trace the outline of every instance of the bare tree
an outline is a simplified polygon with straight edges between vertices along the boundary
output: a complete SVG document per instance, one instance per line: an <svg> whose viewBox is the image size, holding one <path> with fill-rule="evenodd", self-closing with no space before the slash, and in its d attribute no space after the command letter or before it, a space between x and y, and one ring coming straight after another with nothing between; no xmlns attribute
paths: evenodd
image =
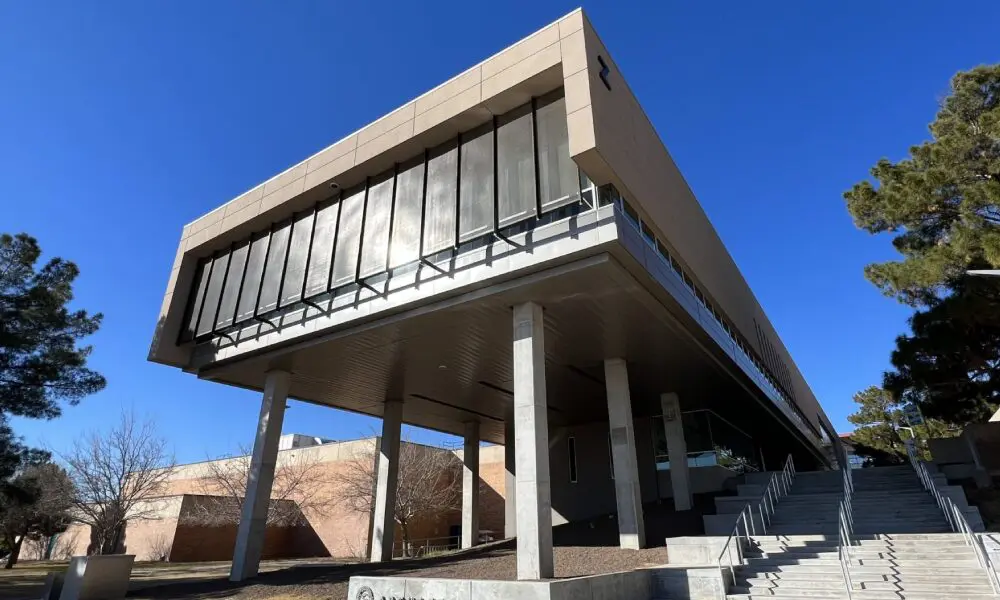
<svg viewBox="0 0 1000 600"><path fill-rule="evenodd" d="M280 453L271 490L267 525L290 526L305 524L308 516L323 516L328 514L334 499L331 493L331 480L324 465L313 453L301 450ZM239 455L220 460L212 460L205 464L207 471L199 481L200 490L206 497L196 505L188 519L198 524L213 525L237 524L241 516L251 467L251 453L248 448L241 446Z"/></svg>
<svg viewBox="0 0 1000 600"><path fill-rule="evenodd" d="M91 526L95 553L108 554L118 551L127 521L152 518L159 509L158 505L150 500L163 494L167 482L175 470L175 458L168 452L166 440L159 436L155 424L149 420L138 420L131 412L123 412L117 425L104 432L92 432L78 439L70 452L65 458L77 490L75 505L76 520Z"/></svg>
<svg viewBox="0 0 1000 600"><path fill-rule="evenodd" d="M455 454L447 449L431 447L403 441L400 446L394 519L400 526L404 550L410 546L410 526L424 519L436 519L460 508L462 483L461 464ZM357 454L336 477L339 487L339 494L351 509L364 514L370 514L373 509L377 449L373 445Z"/></svg>

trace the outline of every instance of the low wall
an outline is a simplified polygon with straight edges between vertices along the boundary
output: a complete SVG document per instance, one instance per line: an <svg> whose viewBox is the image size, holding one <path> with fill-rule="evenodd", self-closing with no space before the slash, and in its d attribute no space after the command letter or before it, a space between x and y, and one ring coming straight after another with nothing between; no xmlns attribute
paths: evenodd
<svg viewBox="0 0 1000 600"><path fill-rule="evenodd" d="M651 573L648 569L626 572L567 579L557 579L537 581L511 581L440 579L409 577L375 577L355 576L350 578L348 598L352 600L378 600L393 598L411 600L577 600L584 598L591 600L651 600Z"/></svg>
<svg viewBox="0 0 1000 600"><path fill-rule="evenodd" d="M668 566L652 569L651 587L652 598L678 600L717 600L725 598L731 581L728 570L721 570L716 566L694 567L677 567ZM631 598L627 596L621 596L625 598Z"/></svg>
<svg viewBox="0 0 1000 600"><path fill-rule="evenodd" d="M928 446L934 463L940 466L950 464L974 464L974 459L970 449L965 440L960 437L952 438L936 438L928 440Z"/></svg>

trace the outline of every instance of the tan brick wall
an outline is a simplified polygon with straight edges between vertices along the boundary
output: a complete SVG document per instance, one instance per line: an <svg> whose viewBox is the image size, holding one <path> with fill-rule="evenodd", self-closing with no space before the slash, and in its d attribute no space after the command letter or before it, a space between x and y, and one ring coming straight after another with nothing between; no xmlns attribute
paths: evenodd
<svg viewBox="0 0 1000 600"><path fill-rule="evenodd" d="M330 499L322 514L306 512L309 527L267 528L264 557L320 556L349 557L366 555L369 534L369 515L350 511L340 499L336 476L347 468L348 461L374 445L374 438L279 452L279 464L296 456L315 459L322 496ZM166 550L171 561L227 560L231 558L235 540L236 525L217 527L193 526L186 521L199 495L223 492L206 479L208 462L179 466L163 492L167 497L151 501L158 518L130 521L127 527L124 543L126 552L136 555L137 560L158 560ZM502 446L486 446L480 452L480 528L501 537L504 529L504 454ZM411 539L442 538L450 535L451 527L461 523L460 511L455 511L438 519L415 523L410 526ZM85 555L90 541L90 527L74 523L58 540L53 555ZM41 558L45 546L36 544L26 550L25 560ZM397 524L396 539L401 541L402 535Z"/></svg>
<svg viewBox="0 0 1000 600"><path fill-rule="evenodd" d="M505 468L501 452L501 462L480 463L480 529L492 531L495 538L503 538L505 523Z"/></svg>

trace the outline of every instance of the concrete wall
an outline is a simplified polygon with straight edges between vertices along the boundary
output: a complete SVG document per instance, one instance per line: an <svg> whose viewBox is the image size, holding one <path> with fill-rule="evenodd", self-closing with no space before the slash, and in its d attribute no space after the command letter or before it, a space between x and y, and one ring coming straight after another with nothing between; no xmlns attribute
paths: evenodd
<svg viewBox="0 0 1000 600"><path fill-rule="evenodd" d="M609 427L607 422L566 428L556 435L550 435L550 467L553 526L611 513L617 511L614 484L611 473L610 454L608 442ZM574 484L570 479L568 440L572 436L575 440L577 459L577 480Z"/></svg>
<svg viewBox="0 0 1000 600"><path fill-rule="evenodd" d="M928 441L929 449L934 462L939 465L969 463L973 463L973 457L969 447L965 440L960 437L952 438L935 438Z"/></svg>
<svg viewBox="0 0 1000 600"><path fill-rule="evenodd" d="M585 65L579 65L579 74L573 74L571 66L564 61L570 129L570 148L574 158L596 183L613 183L665 243L716 305L721 308L761 357L766 356L756 333L755 322L759 325L790 372L796 402L807 418L818 428L823 420L831 431L835 431L739 270L624 78L612 56L585 17L581 34L585 44ZM571 91L586 88L588 104L577 107L570 106ZM610 69L610 90L601 82L599 56ZM587 131L592 140L581 133L574 139L577 120L586 120L588 127L578 127L578 131ZM569 112L576 108L580 114Z"/></svg>
<svg viewBox="0 0 1000 600"><path fill-rule="evenodd" d="M991 475L1000 475L1000 421L991 421L991 422L971 424L966 427L962 437L974 446L980 467L984 469Z"/></svg>

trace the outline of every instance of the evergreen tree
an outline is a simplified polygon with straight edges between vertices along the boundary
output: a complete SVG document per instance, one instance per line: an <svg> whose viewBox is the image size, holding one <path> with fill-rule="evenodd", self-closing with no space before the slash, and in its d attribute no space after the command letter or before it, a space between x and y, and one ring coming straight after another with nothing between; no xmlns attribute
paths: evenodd
<svg viewBox="0 0 1000 600"><path fill-rule="evenodd" d="M854 395L853 400L859 405L857 411L848 417L848 421L856 427L850 438L857 454L866 458L867 465L902 464L906 459L905 440L912 438L908 429L900 429L910 427L903 413L901 404L895 400L891 394L881 388L872 386ZM918 440L925 441L930 438L955 436L958 432L941 421L933 419L925 419L925 424L913 427L912 431ZM918 450L925 452L918 443Z"/></svg>
<svg viewBox="0 0 1000 600"><path fill-rule="evenodd" d="M878 185L863 180L845 194L848 209L858 227L874 234L886 232L894 234L893 244L904 260L868 265L866 276L886 294L914 306L929 305L948 293L949 282L962 277L967 268L979 266L1000 267L1000 65L990 65L958 73L951 81L951 91L930 127L932 139L910 149L910 158L894 163L882 158L870 172Z"/></svg>
<svg viewBox="0 0 1000 600"><path fill-rule="evenodd" d="M90 315L84 310L70 311L66 306L72 299L72 284L78 274L78 267L70 262L55 257L36 270L41 251L36 240L25 234L14 236L3 234L0 238L0 415L16 415L37 418L54 418L61 413L59 400L75 403L84 396L101 390L106 385L103 376L87 368L86 363L92 347L76 345L79 340L95 332L100 326L102 314Z"/></svg>
<svg viewBox="0 0 1000 600"><path fill-rule="evenodd" d="M10 569L16 564L23 542L27 539L38 539L51 536L65 530L71 522L70 511L73 505L73 486L69 476L63 468L46 460L24 465L16 476L0 484L0 540L9 552L5 568Z"/></svg>
<svg viewBox="0 0 1000 600"><path fill-rule="evenodd" d="M977 279L966 275L968 269L1000 267L1000 65L989 65L958 73L952 80L950 92L930 126L931 139L910 149L910 157L895 163L883 158L871 171L874 181L861 181L845 194L848 209L858 226L871 233L892 233L894 246L903 259L866 266L866 276L887 295L919 309L910 321L912 334L899 337L891 360L895 371L887 373L882 385L898 401L915 403L928 415L956 425L987 419L998 403L996 371L1000 358L1000 279Z"/></svg>
<svg viewBox="0 0 1000 600"><path fill-rule="evenodd" d="M901 402L917 404L926 417L937 418L956 425L987 421L996 410L1000 395L1000 332L1000 288L995 282L980 278L965 278L956 285L953 293L927 309L917 312L910 320L912 334L899 336L891 360L895 370L885 374L883 387Z"/></svg>

